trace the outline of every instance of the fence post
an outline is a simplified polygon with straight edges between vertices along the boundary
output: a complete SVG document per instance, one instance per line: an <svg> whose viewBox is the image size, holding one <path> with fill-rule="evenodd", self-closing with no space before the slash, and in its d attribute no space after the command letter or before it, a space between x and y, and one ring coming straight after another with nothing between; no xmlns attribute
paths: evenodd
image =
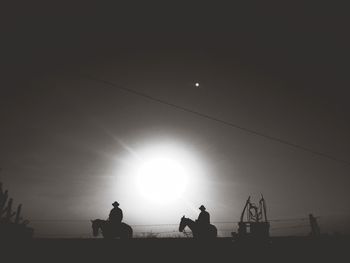
<svg viewBox="0 0 350 263"><path fill-rule="evenodd" d="M20 216L22 205L23 204L19 204L17 209L15 221L16 224L20 224L19 223L21 219Z"/></svg>
<svg viewBox="0 0 350 263"><path fill-rule="evenodd" d="M313 237L319 237L320 235L320 228L317 221L317 218L315 217L311 214L309 214L309 221L311 229L311 231L310 235Z"/></svg>
<svg viewBox="0 0 350 263"><path fill-rule="evenodd" d="M14 213L12 213L12 206L13 200L11 197L8 202L8 204L6 210L5 220L6 222L10 222L12 217L16 214Z"/></svg>
<svg viewBox="0 0 350 263"><path fill-rule="evenodd" d="M3 193L1 189L0 198L0 219L5 212L6 210L6 208L5 208L8 197L8 192L7 190L4 192Z"/></svg>

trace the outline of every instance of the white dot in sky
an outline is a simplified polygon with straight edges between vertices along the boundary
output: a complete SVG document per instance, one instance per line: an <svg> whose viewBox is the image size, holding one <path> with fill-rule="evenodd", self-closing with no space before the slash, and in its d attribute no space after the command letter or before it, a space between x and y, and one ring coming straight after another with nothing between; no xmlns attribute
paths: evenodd
<svg viewBox="0 0 350 263"><path fill-rule="evenodd" d="M199 83L197 81L195 84L196 87L199 87Z"/></svg>

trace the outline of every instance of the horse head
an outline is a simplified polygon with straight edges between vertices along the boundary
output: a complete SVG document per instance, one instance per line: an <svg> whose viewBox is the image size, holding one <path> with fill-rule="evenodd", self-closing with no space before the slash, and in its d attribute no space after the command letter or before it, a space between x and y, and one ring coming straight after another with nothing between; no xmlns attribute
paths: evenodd
<svg viewBox="0 0 350 263"><path fill-rule="evenodd" d="M95 220L91 220L92 225L93 235L94 237L98 236L99 232L99 229L101 225L100 222L101 221L97 219Z"/></svg>
<svg viewBox="0 0 350 263"><path fill-rule="evenodd" d="M183 232L184 229L187 225L187 221L184 215L181 219L179 226L179 232Z"/></svg>

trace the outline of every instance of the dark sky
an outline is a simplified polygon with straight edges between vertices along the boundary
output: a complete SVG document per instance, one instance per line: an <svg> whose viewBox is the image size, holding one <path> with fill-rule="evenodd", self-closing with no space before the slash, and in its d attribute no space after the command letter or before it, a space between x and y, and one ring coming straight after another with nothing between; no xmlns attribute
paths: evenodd
<svg viewBox="0 0 350 263"><path fill-rule="evenodd" d="M211 210L213 221L237 221L248 194L257 197L264 192L272 218L287 218L302 217L311 212L324 217L331 216L342 218L349 215L349 164L332 160L245 132L135 95L81 76L90 75L183 107L274 137L350 162L350 106L348 102L349 76L349 45L346 9L336 5L278 4L268 6L264 3L235 6L199 3L192 4L175 2L159 5L133 3L128 5L94 6L88 4L8 7L1 17L1 60L2 68L0 104L0 178L18 202L24 203L25 213L29 218L44 219L81 219L106 216L113 200L119 197L110 184L116 158L124 158L128 153L120 142L114 140L113 135L132 149L165 141L186 145L199 154L207 170L207 200L202 201ZM142 223L135 208L123 208L130 211L127 221ZM196 81L200 82L200 88L193 87Z"/></svg>

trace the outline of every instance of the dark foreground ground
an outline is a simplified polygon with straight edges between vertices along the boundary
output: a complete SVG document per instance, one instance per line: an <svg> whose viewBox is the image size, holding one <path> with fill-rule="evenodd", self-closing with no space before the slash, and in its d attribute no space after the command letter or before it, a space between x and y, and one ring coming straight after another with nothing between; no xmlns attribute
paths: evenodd
<svg viewBox="0 0 350 263"><path fill-rule="evenodd" d="M0 247L0 262L7 262L350 262L350 237L330 237L317 240L305 238L273 238L269 244L245 244L233 242L229 239L219 239L208 242L200 242L190 239L134 239L125 241L121 240L85 239L38 239L26 242L20 242L2 243Z"/></svg>

